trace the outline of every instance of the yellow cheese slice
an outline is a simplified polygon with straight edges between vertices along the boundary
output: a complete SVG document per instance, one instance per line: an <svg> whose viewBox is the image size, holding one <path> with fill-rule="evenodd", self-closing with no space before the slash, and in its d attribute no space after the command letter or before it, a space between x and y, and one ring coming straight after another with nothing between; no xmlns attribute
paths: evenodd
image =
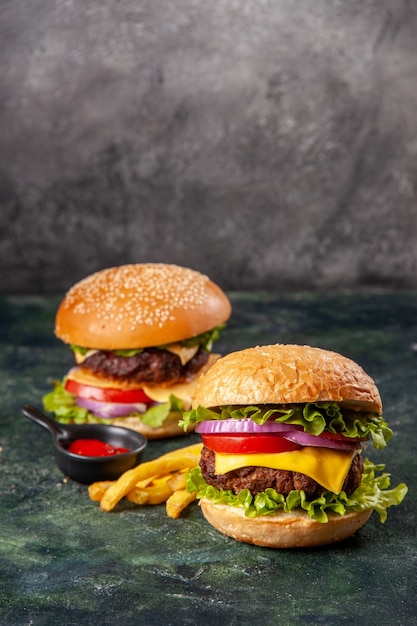
<svg viewBox="0 0 417 626"><path fill-rule="evenodd" d="M305 474L333 493L339 493L342 488L356 451L350 452L318 447L304 447L299 450L279 453L267 453L235 454L215 453L215 474L223 474L247 466L257 466L299 472Z"/></svg>
<svg viewBox="0 0 417 626"><path fill-rule="evenodd" d="M174 354L180 358L181 363L183 366L195 356L199 349L199 344L188 348L179 343L174 344L170 344L165 347L166 350Z"/></svg>
<svg viewBox="0 0 417 626"><path fill-rule="evenodd" d="M84 354L81 354L81 353L77 351L73 351L74 356L77 364L81 364L84 361L89 357L96 353L99 350L91 349Z"/></svg>

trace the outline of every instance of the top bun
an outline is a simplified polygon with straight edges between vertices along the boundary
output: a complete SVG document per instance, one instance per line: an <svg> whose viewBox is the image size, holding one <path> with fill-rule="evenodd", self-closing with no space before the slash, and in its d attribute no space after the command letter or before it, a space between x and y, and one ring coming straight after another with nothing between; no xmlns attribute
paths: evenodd
<svg viewBox="0 0 417 626"><path fill-rule="evenodd" d="M307 346L277 344L250 348L231 353L219 359L200 379L194 396L193 407L201 405L210 408L229 405L248 405L302 403L320 401L333 401L350 405L361 410L382 413L382 404L378 390L372 378L355 362L337 353L318 348Z"/></svg>
<svg viewBox="0 0 417 626"><path fill-rule="evenodd" d="M231 305L225 293L205 275L193 270L170 264L132 264L102 270L87 277L70 288L58 309L55 322L55 335L65 343L102 350L143 348L177 342L205 332L226 321L231 313Z"/></svg>

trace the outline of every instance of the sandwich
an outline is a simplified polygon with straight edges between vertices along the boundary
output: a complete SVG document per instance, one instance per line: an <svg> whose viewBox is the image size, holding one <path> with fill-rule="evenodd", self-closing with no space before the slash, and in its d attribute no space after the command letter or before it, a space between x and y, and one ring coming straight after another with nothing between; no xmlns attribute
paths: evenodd
<svg viewBox="0 0 417 626"><path fill-rule="evenodd" d="M74 363L61 381L54 381L52 391L43 397L44 409L53 413L57 421L68 423L101 423L126 426L140 432L151 439L185 434L178 422L184 410L189 409L198 378L220 355L212 353L212 347L231 314L231 305L224 291L206 276L194 270L170 264L126 264L99 271L85 278L70 288L58 308L55 320L55 335L69 346L74 356Z"/></svg>
<svg viewBox="0 0 417 626"><path fill-rule="evenodd" d="M388 507L401 503L408 489L403 483L390 490L390 478L382 465L374 465L363 453L372 445L377 449L384 449L393 434L383 417L380 394L373 379L353 360L334 352L308 346L278 344L251 348L231 353L219 359L199 381L190 411L185 412L181 423L184 429L193 428L201 435L203 445L199 466L188 474L188 489L196 492L204 517L217 530L239 541L276 548L312 547L342 541L357 532L368 520L374 509L385 522Z"/></svg>

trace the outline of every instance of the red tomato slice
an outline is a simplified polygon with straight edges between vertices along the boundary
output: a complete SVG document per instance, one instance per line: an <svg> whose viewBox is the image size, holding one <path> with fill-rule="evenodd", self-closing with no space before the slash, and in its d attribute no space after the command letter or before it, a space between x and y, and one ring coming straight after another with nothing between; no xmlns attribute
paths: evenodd
<svg viewBox="0 0 417 626"><path fill-rule="evenodd" d="M284 439L281 435L268 433L242 434L229 433L227 434L201 434L202 440L205 446L215 452L222 453L242 454L251 453L275 453L286 452L299 449L303 446L288 440Z"/></svg>
<svg viewBox="0 0 417 626"><path fill-rule="evenodd" d="M126 390L114 388L104 388L83 384L68 378L65 385L66 390L75 395L83 398L106 402L131 403L146 403L148 404L154 402L145 393L142 389L132 389Z"/></svg>

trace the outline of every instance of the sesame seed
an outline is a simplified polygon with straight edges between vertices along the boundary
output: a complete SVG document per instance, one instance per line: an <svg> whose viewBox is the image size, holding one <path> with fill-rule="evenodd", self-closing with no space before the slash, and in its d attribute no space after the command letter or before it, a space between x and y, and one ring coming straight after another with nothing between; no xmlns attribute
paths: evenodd
<svg viewBox="0 0 417 626"><path fill-rule="evenodd" d="M100 320L126 320L133 329L138 324L152 325L156 323L162 326L167 321L173 321L182 311L195 309L205 302L208 277L196 271L178 266L165 264L131 264L103 270L90 275L73 286L68 292L65 299L65 306L73 309L74 314L82 316L94 314Z"/></svg>

